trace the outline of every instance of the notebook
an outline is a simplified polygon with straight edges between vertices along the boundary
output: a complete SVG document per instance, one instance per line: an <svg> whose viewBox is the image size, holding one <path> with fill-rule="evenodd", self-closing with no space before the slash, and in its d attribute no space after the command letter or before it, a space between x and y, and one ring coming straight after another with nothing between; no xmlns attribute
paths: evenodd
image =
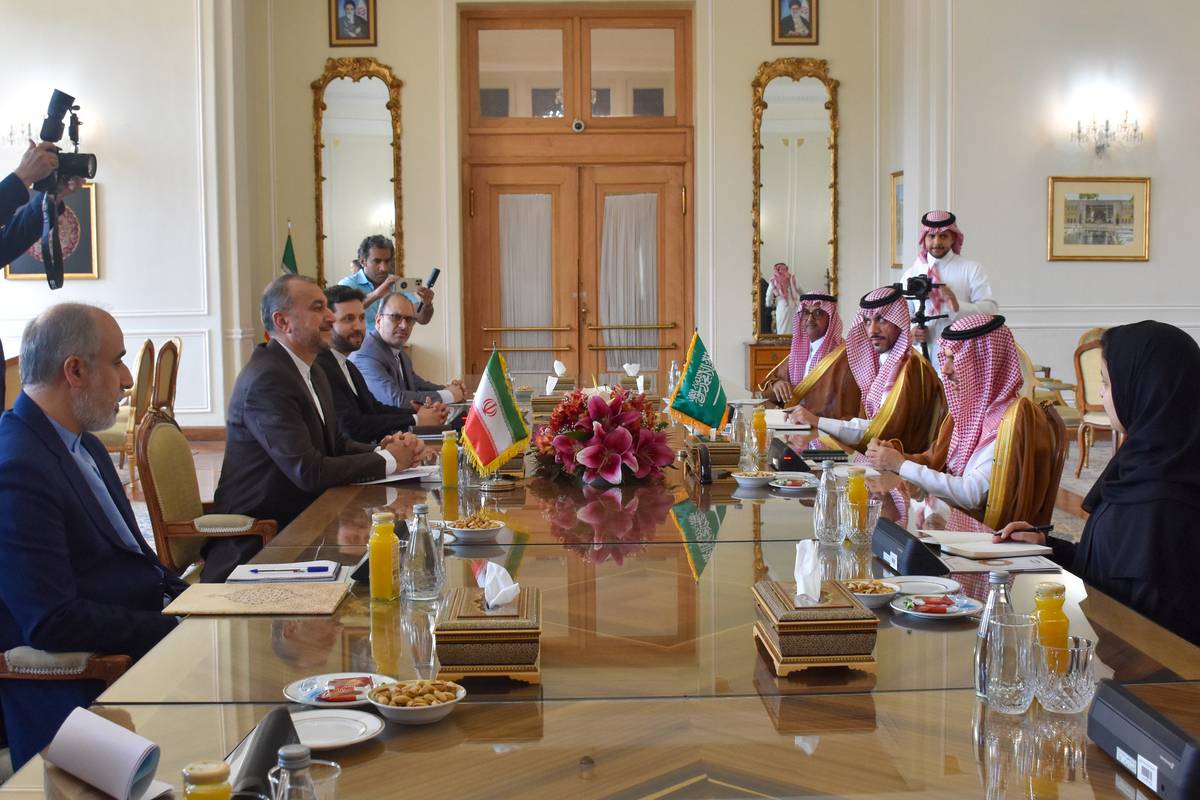
<svg viewBox="0 0 1200 800"><path fill-rule="evenodd" d="M789 422L783 409L766 409L764 413L766 425L768 429L779 431L798 430L810 430L809 425L801 425Z"/></svg>
<svg viewBox="0 0 1200 800"><path fill-rule="evenodd" d="M927 539L931 539L941 547L941 552L973 559L987 559L1047 555L1053 551L1049 546L1023 542L1009 542L994 543L992 531L960 531L918 530L918 534Z"/></svg>
<svg viewBox="0 0 1200 800"><path fill-rule="evenodd" d="M1062 571L1058 565L1043 556L1033 556L1006 558L971 559L950 555L943 555L942 560L952 573L985 573L1001 569L1010 573L1058 573Z"/></svg>
<svg viewBox="0 0 1200 800"><path fill-rule="evenodd" d="M278 582L317 582L334 581L339 578L339 564L330 560L281 563L259 563L238 565L226 579L226 583L235 583L248 582L255 583Z"/></svg>

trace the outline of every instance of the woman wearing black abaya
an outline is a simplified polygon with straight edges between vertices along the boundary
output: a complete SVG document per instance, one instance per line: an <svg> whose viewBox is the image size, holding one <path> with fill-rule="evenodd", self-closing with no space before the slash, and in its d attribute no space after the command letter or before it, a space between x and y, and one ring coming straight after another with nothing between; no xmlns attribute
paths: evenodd
<svg viewBox="0 0 1200 800"><path fill-rule="evenodd" d="M1200 614L1188 608L1184 597L1196 584L1200 554L1200 347L1189 335L1173 326L1151 320L1110 329L1103 334L1102 393L1106 412L1125 439L1083 502L1089 517L1078 545L1060 550L1060 543L1054 539L1056 560L1061 560L1086 582L1188 640L1200 646ZM1045 535L1014 531L1029 525L1016 521L999 532L997 539L1045 542Z"/></svg>

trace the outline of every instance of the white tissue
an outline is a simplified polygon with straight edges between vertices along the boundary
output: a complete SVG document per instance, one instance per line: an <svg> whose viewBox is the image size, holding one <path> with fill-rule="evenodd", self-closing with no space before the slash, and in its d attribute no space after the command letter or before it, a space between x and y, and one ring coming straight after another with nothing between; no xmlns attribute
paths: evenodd
<svg viewBox="0 0 1200 800"><path fill-rule="evenodd" d="M809 539L797 542L794 575L796 583L796 604L819 602L821 594L821 574L818 541Z"/></svg>
<svg viewBox="0 0 1200 800"><path fill-rule="evenodd" d="M645 375L639 375L636 377L637 389L639 394L644 394L645 390L644 386L645 384Z"/></svg>
<svg viewBox="0 0 1200 800"><path fill-rule="evenodd" d="M640 371L640 363L626 363L622 365L624 370L629 377L634 377L638 375Z"/></svg>
<svg viewBox="0 0 1200 800"><path fill-rule="evenodd" d="M558 380L558 378L552 375L547 377L546 384L545 395L549 395L552 394Z"/></svg>
<svg viewBox="0 0 1200 800"><path fill-rule="evenodd" d="M520 589L519 583L515 583L507 570L498 564L489 561L484 572L480 574L478 581L484 591L484 598L488 608L496 608L512 602L518 596Z"/></svg>
<svg viewBox="0 0 1200 800"><path fill-rule="evenodd" d="M554 360L553 365L555 375L560 378L566 375L566 364L560 360Z"/></svg>

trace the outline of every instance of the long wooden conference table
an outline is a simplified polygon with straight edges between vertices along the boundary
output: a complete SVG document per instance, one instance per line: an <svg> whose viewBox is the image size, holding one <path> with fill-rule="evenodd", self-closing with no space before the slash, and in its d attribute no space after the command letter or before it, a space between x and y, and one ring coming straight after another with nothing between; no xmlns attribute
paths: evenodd
<svg viewBox="0 0 1200 800"><path fill-rule="evenodd" d="M454 518L481 505L508 525L495 545L447 547L447 585L472 586L471 559L490 559L506 566L520 584L542 591L541 684L468 679L468 696L446 720L426 727L387 726L378 739L324 755L342 764L341 798L412 797L970 797L1136 797L1135 780L1086 739L1086 715L1056 716L1035 708L1020 718L991 713L970 688L976 623L969 620L920 621L881 609L874 667L813 669L780 679L751 635L755 616L751 585L762 579L791 580L797 540L812 538L811 499L721 485L694 486L676 471L665 483L599 492L529 478L508 494L450 493L414 483L335 488L325 493L254 559L262 563L328 558L352 565L364 555L371 511L386 507L406 517L415 502L429 502L432 516ZM399 649L387 655L372 648L372 630L397 630L403 606L370 603L365 586L357 586L332 617L189 617L98 699L163 748L158 777L177 784L188 761L226 756L282 697L283 686L305 676L332 671L382 671L414 678L416 660L398 633ZM1064 572L1072 633L1097 639L1101 677L1113 677L1187 729L1200 733L1200 650ZM822 570L831 579L886 573L868 548L822 547ZM955 518L949 508L896 491L887 512L903 525L929 527ZM36 758L0 789L0 797L42 797L43 763ZM1018 612L1032 610L1033 588L1045 575L1017 575L1012 589Z"/></svg>

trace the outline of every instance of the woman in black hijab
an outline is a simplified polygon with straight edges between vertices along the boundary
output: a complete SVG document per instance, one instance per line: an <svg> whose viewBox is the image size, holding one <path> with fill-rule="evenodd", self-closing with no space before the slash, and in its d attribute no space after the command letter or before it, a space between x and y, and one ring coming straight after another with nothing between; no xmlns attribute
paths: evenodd
<svg viewBox="0 0 1200 800"><path fill-rule="evenodd" d="M1054 539L1056 561L1067 556L1072 571L1089 584L1192 642L1200 646L1200 614L1187 610L1184 597L1195 584L1200 563L1200 356L1200 346L1183 330L1160 322L1148 321L1107 329L1102 338L1102 394L1105 410L1125 439L1081 505L1090 514L1078 546L1064 548ZM1000 532L996 538L1045 543L1044 535L1014 531L1029 525L1015 521Z"/></svg>

